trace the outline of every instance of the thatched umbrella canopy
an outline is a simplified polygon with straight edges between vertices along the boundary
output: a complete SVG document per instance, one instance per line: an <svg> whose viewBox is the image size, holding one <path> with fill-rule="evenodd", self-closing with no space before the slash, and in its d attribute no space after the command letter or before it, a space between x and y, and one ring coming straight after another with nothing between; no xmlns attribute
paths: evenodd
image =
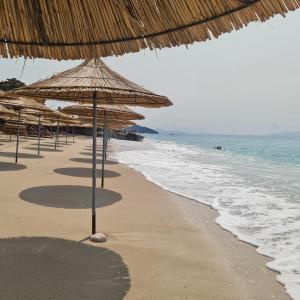
<svg viewBox="0 0 300 300"><path fill-rule="evenodd" d="M10 95L8 95L8 93L2 90L0 90L0 99L12 99L16 98Z"/></svg>
<svg viewBox="0 0 300 300"><path fill-rule="evenodd" d="M173 105L167 97L155 94L132 82L123 77L106 66L101 59L87 60L77 67L57 74L48 79L41 81L15 91L18 94L34 97L43 98L54 99L66 101L75 101L83 103L93 103L93 154L92 207L92 234L96 233L96 146L97 124L97 104L124 104L148 107L159 107Z"/></svg>
<svg viewBox="0 0 300 300"><path fill-rule="evenodd" d="M39 121L39 118L35 116L30 114L26 114L22 113L21 123L22 122L26 123L24 124L37 125Z"/></svg>
<svg viewBox="0 0 300 300"><path fill-rule="evenodd" d="M29 98L16 96L7 95L0 98L0 104L4 105L8 107L13 108L17 110L28 108L33 110L40 111L51 111L51 109L46 106L45 105L40 103L33 99Z"/></svg>
<svg viewBox="0 0 300 300"><path fill-rule="evenodd" d="M130 120L122 119L107 119L107 125L108 129L112 129L118 128L119 124L121 126L128 126L135 125L136 123ZM79 120L90 127L92 127L93 123L93 117L79 116ZM99 120L97 123L97 127L103 127L104 125L104 124L103 120Z"/></svg>
<svg viewBox="0 0 300 300"><path fill-rule="evenodd" d="M173 105L167 97L156 94L128 80L108 67L101 59L85 60L83 63L76 67L52 76L48 79L40 81L16 90L15 93L31 97L40 98L56 99L70 101L78 101L82 103L92 103L93 97L96 97L98 104L123 104L148 107L159 107Z"/></svg>
<svg viewBox="0 0 300 300"><path fill-rule="evenodd" d="M0 105L0 115L2 116L6 116L10 117L13 116L17 116L17 113L13 110L7 108L1 104Z"/></svg>
<svg viewBox="0 0 300 300"><path fill-rule="evenodd" d="M258 21L263 22L277 14L285 16L287 12L299 8L300 0L201 0L191 0L187 1L173 0L129 0L125 1L97 0L62 0L58 1L50 0L37 0L33 1L23 0L13 1L1 0L0 5L0 57L17 56L62 59L79 59L104 56L119 55L126 53L137 52L145 48L155 49L190 44L196 41L204 41L228 32L242 28L251 22Z"/></svg>
<svg viewBox="0 0 300 300"><path fill-rule="evenodd" d="M142 120L146 117L130 109L124 105L103 105L103 104L97 106L97 117L100 118L104 118L104 115L106 115L107 119L118 120ZM62 108L61 111L67 114L82 116L91 117L93 116L93 106L89 104L85 104L81 105L73 105Z"/></svg>
<svg viewBox="0 0 300 300"><path fill-rule="evenodd" d="M37 111L46 112L51 112L51 109L44 105L32 99L13 95L10 95L6 97L3 95L0 99L0 104L2 104L13 109L18 110L18 126L17 135L16 150L15 161L17 164L18 160L18 156L20 127L21 111L21 110L25 109L29 109Z"/></svg>

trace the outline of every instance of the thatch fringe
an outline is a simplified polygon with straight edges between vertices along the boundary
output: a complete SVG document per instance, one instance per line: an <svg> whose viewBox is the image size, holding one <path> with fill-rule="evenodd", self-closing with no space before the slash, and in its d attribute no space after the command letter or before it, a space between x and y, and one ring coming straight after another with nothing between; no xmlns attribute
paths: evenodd
<svg viewBox="0 0 300 300"><path fill-rule="evenodd" d="M228 32L241 29L249 23L256 21L264 22L277 14L286 15L288 11L293 11L300 7L300 0L191 0L187 1L177 0L100 0L20 0L16 1L6 0L0 0L0 56L7 57L33 57L61 59L79 59L123 54L138 51L145 48L155 49L190 44L196 41L204 41Z"/></svg>
<svg viewBox="0 0 300 300"><path fill-rule="evenodd" d="M108 118L107 123L107 125L109 129L124 128L129 126L136 125L136 123L130 120L114 119ZM93 121L91 117L88 117L80 116L80 118L79 118L83 123L84 124L92 128L93 124ZM97 122L97 127L103 127L104 125L103 119L99 119Z"/></svg>
<svg viewBox="0 0 300 300"><path fill-rule="evenodd" d="M46 111L51 112L51 109L47 107L43 104L39 103L39 102L29 98L21 97L16 97L18 96L14 97L0 97L0 104L4 105L11 108L22 109L28 108L33 110L42 111Z"/></svg>
<svg viewBox="0 0 300 300"><path fill-rule="evenodd" d="M17 113L16 112L12 110L7 108L4 106L0 104L0 117L2 116L6 116L10 117L17 116Z"/></svg>
<svg viewBox="0 0 300 300"><path fill-rule="evenodd" d="M104 118L104 112L108 119L117 120L121 121L122 120L142 120L146 118L144 116L140 114L135 112L127 107L123 105L98 105L97 108L97 115L100 120ZM93 115L93 106L91 105L72 105L74 106L69 106L62 109L61 108L61 112L63 112L67 114L75 115L87 117L92 117Z"/></svg>

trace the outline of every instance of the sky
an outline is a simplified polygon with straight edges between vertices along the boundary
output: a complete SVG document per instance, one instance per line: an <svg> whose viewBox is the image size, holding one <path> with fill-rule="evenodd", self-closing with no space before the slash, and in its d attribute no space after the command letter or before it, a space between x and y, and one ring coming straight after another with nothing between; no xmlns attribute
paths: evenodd
<svg viewBox="0 0 300 300"><path fill-rule="evenodd" d="M168 108L154 109L133 108L145 115L146 119L138 124L158 129L182 131L197 133L232 134L265 134L292 131L300 131L300 10L289 13L286 18L276 17L265 23L254 23L241 30L223 35L217 39L203 43L196 43L188 47L183 46L174 48L154 51L146 50L137 53L103 59L107 64L118 73L152 91L169 97L174 105ZM27 84L46 78L56 73L78 65L82 61L27 60L25 64L23 59L0 59L0 80L14 77L23 81Z"/></svg>

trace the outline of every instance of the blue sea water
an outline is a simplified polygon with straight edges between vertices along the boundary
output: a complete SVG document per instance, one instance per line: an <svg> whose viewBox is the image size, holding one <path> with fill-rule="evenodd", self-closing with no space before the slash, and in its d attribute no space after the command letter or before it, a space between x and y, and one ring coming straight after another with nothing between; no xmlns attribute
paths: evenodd
<svg viewBox="0 0 300 300"><path fill-rule="evenodd" d="M300 299L300 137L258 136L220 136L177 134L173 135L165 134L146 136L145 141L115 154L118 160L125 163L141 172L149 179L169 190L196 200L211 206L219 212L219 217L215 220L219 225L232 232L240 239L258 247L257 251L274 259L267 265L273 269L279 271L278 280L285 285L288 293L293 299ZM222 146L222 151L214 149L215 146Z"/></svg>

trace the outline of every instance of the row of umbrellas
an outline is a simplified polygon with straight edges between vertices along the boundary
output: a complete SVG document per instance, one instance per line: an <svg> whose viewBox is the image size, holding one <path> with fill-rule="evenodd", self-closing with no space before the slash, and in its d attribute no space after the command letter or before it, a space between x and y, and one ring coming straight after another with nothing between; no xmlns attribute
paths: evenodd
<svg viewBox="0 0 300 300"><path fill-rule="evenodd" d="M58 145L59 129L60 126L66 126L68 131L68 126L87 127L91 126L92 118L90 117L92 108L90 105L74 106L67 107L61 111L53 111L43 104L29 98L15 96L15 97L2 94L0 97L0 118L5 119L10 121L10 127L12 121L15 119L18 123L16 150L15 162L18 162L18 153L20 130L20 125L22 121L26 124L31 124L38 125L38 156L40 153L40 148L41 126L56 126L56 136L54 145L56 150ZM97 108L99 116L106 114L110 118L101 118L104 120L98 122L97 127L103 128L106 123L107 129L117 129L134 124L131 120L134 119L144 119L143 116L129 109L125 106L117 106L103 105Z"/></svg>
<svg viewBox="0 0 300 300"><path fill-rule="evenodd" d="M109 128L124 126L130 124L131 120L143 120L144 116L126 107L124 104L147 107L159 107L173 105L167 97L156 94L128 80L112 70L100 59L85 60L81 65L53 76L45 80L37 82L19 89L14 90L14 92L0 97L0 103L18 112L18 128L19 128L21 114L24 112L31 114L38 118L39 129L42 120L52 120L57 122L57 127L63 122L66 124L84 124L93 128L92 193L92 235L96 233L96 160L97 128L102 126L103 130L102 172L104 172L104 165L108 133ZM58 111L54 112L44 105L45 100L56 100L77 102L77 104L65 107ZM19 129L18 130L16 148L16 153L18 153L19 138ZM59 130L57 128L56 144L58 143L58 134ZM104 187L104 175L100 186Z"/></svg>

